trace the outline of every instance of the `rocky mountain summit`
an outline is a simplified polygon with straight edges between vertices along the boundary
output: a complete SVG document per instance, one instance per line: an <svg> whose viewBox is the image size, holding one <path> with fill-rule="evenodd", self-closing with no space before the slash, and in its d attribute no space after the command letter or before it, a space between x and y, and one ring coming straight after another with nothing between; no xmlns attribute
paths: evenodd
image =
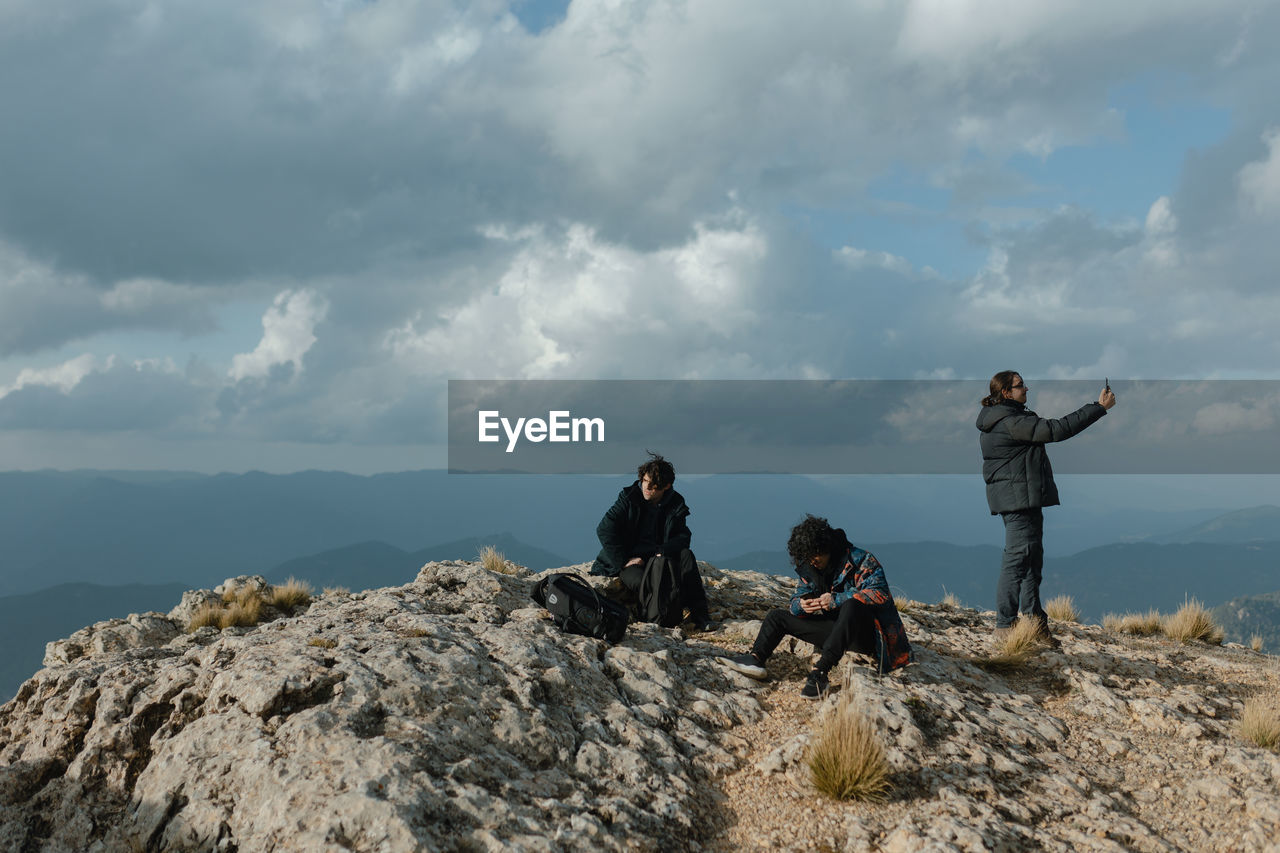
<svg viewBox="0 0 1280 853"><path fill-rule="evenodd" d="M185 630L199 607L260 579L235 578L217 590L188 592L174 610L100 623L49 646L43 668L0 711L0 849L66 851L738 850L742 849L909 850L1280 850L1280 756L1242 741L1236 727L1245 698L1280 691L1277 659L1248 650L1115 635L1093 626L1057 624L1062 650L1045 650L1021 667L994 673L978 665L989 648L992 614L939 604L903 607L918 662L881 679L858 657L840 668L840 690L816 704L797 698L810 647L786 645L769 663L771 682L759 684L716 664L717 655L746 650L763 614L794 588L789 578L703 567L719 630L705 635L635 623L618 645L560 632L528 598L537 575L493 573L473 562L429 563L405 586L356 593L328 592L294 614L269 612L259 626ZM891 790L886 801L836 803L815 794L804 758L817 723L842 713L863 713L873 721L892 767Z"/></svg>

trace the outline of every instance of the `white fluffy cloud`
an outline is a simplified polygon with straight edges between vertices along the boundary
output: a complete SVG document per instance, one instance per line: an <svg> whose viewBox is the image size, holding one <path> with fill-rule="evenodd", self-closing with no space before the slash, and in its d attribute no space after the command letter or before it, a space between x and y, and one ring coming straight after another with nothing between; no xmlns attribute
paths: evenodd
<svg viewBox="0 0 1280 853"><path fill-rule="evenodd" d="M93 354L86 353L58 364L42 368L23 368L9 386L0 386L0 399L27 386L42 386L55 389L65 394L70 392L88 375L96 370L108 369L114 365L114 357L109 357L101 363Z"/></svg>
<svg viewBox="0 0 1280 853"><path fill-rule="evenodd" d="M1280 219L1280 128L1271 128L1264 134L1263 140L1267 147L1267 154L1264 159L1246 164L1239 172L1238 182L1241 198L1249 212L1270 220Z"/></svg>
<svg viewBox="0 0 1280 853"><path fill-rule="evenodd" d="M316 341L315 328L325 317L329 305L321 295L309 290L281 291L262 317L263 336L252 352L234 355L228 375L237 381L249 378L259 379L267 377L274 367L290 365L294 375L302 372L303 357Z"/></svg>
<svg viewBox="0 0 1280 853"><path fill-rule="evenodd" d="M561 232L487 230L490 239L517 242L521 247L493 285L479 287L471 297L434 318L418 318L390 332L384 341L399 360L424 364L430 372L455 378L504 376L526 378L578 377L603 375L638 378L677 377L761 368L732 349L745 344L760 324L757 308L758 266L769 250L763 234L751 224L717 227L699 224L687 242L646 252L607 242L587 226L573 225Z"/></svg>

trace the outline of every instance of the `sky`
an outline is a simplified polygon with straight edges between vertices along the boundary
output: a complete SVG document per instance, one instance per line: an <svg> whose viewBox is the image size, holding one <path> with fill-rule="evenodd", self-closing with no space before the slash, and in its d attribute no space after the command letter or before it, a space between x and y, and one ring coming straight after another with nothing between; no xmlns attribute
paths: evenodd
<svg viewBox="0 0 1280 853"><path fill-rule="evenodd" d="M1280 74L1280 5L1255 0L1091 2L1072 0L874 0L789 4L735 0L474 1L347 0L193 3L140 0L1 0L0 5L0 394L0 470L52 467L381 471L441 467L448 379L983 379L1008 367L1034 379L1279 379L1280 102L1271 93Z"/></svg>

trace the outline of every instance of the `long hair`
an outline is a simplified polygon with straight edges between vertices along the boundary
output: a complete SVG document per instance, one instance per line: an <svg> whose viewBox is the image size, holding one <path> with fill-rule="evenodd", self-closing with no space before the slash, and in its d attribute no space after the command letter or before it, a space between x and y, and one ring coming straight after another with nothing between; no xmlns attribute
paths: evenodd
<svg viewBox="0 0 1280 853"><path fill-rule="evenodd" d="M1003 393L1011 391L1014 377L1020 375L1017 370L1005 370L995 374L990 381L989 389L991 394L981 400L981 406L989 407L1002 402L1006 399Z"/></svg>

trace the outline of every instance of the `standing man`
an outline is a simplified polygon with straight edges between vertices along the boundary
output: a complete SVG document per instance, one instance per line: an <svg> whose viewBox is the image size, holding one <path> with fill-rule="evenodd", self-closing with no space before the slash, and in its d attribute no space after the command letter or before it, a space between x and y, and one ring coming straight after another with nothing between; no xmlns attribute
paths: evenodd
<svg viewBox="0 0 1280 853"><path fill-rule="evenodd" d="M619 577L625 586L633 592L639 589L649 558L660 555L679 570L682 606L689 610L696 629L705 632L716 627L710 616L709 605L694 554L690 549L691 533L685 520L691 513L683 497L672 488L675 478L674 466L660 455L649 453L650 458L637 468L637 482L621 490L613 506L607 511L597 527L597 534L602 548L592 567L591 574Z"/></svg>
<svg viewBox="0 0 1280 853"><path fill-rule="evenodd" d="M996 637L1006 635L1020 611L1038 620L1042 637L1055 648L1061 645L1049 632L1047 615L1041 606L1040 591L1043 562L1043 508L1060 503L1044 444L1069 439L1100 419L1117 401L1108 384L1094 401L1059 419L1043 419L1026 407L1028 388L1017 371L1002 371L993 376L976 422L979 431L987 499L991 513L1002 515L1006 538L997 593Z"/></svg>

